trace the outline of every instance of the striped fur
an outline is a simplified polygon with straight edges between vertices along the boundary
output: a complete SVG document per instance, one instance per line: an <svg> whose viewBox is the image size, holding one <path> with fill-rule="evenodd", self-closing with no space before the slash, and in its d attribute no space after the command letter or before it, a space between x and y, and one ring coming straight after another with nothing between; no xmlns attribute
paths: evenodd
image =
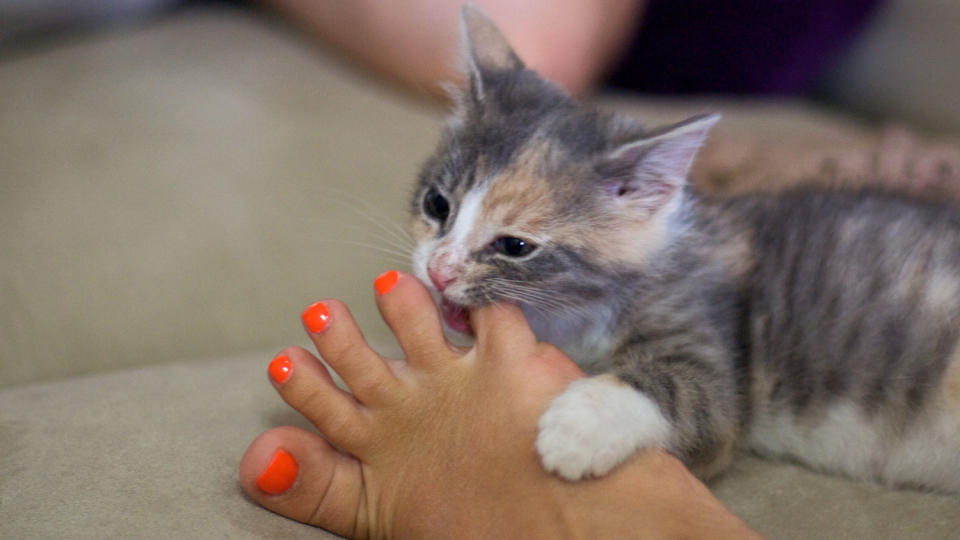
<svg viewBox="0 0 960 540"><path fill-rule="evenodd" d="M603 473L641 447L664 446L705 478L724 469L739 446L860 478L960 493L960 214L955 209L881 193L796 190L780 194L715 200L698 194L685 180L693 156L715 118L705 116L658 131L577 103L505 54L477 55L492 39L500 52L506 44L489 22L475 12L465 14L472 90L466 94L436 153L425 163L412 204L412 230L419 242L414 271L427 283L439 252L454 282L442 293L445 302L469 308L501 301L520 303L539 337L568 350L594 378L591 383L573 386L555 402L541 422L537 447L547 467L570 480ZM496 249L498 237L522 238L538 246L531 254L515 258ZM440 220L425 211L424 196L433 188L450 203L449 215ZM471 205L469 231L458 221L463 200L483 199Z"/></svg>

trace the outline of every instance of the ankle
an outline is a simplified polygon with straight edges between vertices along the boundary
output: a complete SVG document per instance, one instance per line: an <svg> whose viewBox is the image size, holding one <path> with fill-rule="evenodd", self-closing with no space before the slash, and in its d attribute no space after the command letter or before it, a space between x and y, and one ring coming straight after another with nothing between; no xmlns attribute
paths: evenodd
<svg viewBox="0 0 960 540"><path fill-rule="evenodd" d="M562 500L564 537L583 539L636 537L673 539L682 538L703 538L728 539L759 538L749 527L724 507L720 501L674 457L662 451L644 452L613 471L607 477L575 483L567 483L566 497ZM625 502L629 500L630 512L624 512ZM642 531L637 529L638 523L644 524Z"/></svg>

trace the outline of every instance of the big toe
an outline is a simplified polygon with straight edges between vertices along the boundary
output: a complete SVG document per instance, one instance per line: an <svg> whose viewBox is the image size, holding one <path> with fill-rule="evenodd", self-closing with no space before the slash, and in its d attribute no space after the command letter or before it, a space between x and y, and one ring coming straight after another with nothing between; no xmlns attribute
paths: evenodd
<svg viewBox="0 0 960 540"><path fill-rule="evenodd" d="M362 505L365 500L361 466L357 460L336 450L320 436L294 427L279 427L261 434L250 446L241 460L239 471L240 483L245 492L260 505L276 513L295 520L321 527L339 535L352 537L363 536L367 526L363 518Z"/></svg>

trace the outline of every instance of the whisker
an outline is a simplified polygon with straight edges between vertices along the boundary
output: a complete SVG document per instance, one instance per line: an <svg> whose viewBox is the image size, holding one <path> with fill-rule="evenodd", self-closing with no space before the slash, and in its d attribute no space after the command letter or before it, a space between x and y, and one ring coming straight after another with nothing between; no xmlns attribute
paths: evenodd
<svg viewBox="0 0 960 540"><path fill-rule="evenodd" d="M319 239L318 243L335 244L341 244L361 247L377 251L405 264L410 262L409 254L404 253L396 250L380 246L369 244L363 242L345 239Z"/></svg>
<svg viewBox="0 0 960 540"><path fill-rule="evenodd" d="M349 231L361 233L364 240L368 240L376 243L380 243L388 247L400 249L412 254L414 248L413 244L405 242L398 242L393 238L386 238L374 231L370 230L368 226L361 224L348 224L339 224L342 228Z"/></svg>
<svg viewBox="0 0 960 540"><path fill-rule="evenodd" d="M401 227L393 223L387 222L382 222L373 215L362 211L356 208L352 208L353 212L373 225L390 239L404 246L412 249L414 242Z"/></svg>
<svg viewBox="0 0 960 540"><path fill-rule="evenodd" d="M568 311L558 306L544 303L539 299L531 299L508 292L502 295L505 299L519 302L528 307L545 314L554 314L567 313Z"/></svg>
<svg viewBox="0 0 960 540"><path fill-rule="evenodd" d="M544 308L552 312L556 312L561 311L575 313L582 316L586 316L585 312L573 303L563 301L554 297L549 296L545 293L528 289L526 290L508 286L499 291L502 294L524 302Z"/></svg>
<svg viewBox="0 0 960 540"><path fill-rule="evenodd" d="M406 237L400 235L397 231L402 230L394 224L389 226L381 222L373 216L366 213L357 208L353 208L342 201L338 201L334 199L330 199L331 202L335 202L367 221L388 237L388 239L411 249L413 248L413 241ZM372 234L376 232L367 230ZM355 226L358 228L361 226Z"/></svg>
<svg viewBox="0 0 960 540"><path fill-rule="evenodd" d="M383 210L374 206L360 197L347 191L335 188L328 188L333 194L349 200L362 207L362 210L337 197L332 197L325 199L338 205L359 215L396 240L401 243L412 246L414 242L412 238L406 230L401 226L380 216Z"/></svg>
<svg viewBox="0 0 960 540"><path fill-rule="evenodd" d="M500 286L499 293L544 309L553 313L561 311L583 318L587 318L591 315L589 310L573 302L559 298L548 292L525 286L524 282L503 278L489 278L494 283Z"/></svg>

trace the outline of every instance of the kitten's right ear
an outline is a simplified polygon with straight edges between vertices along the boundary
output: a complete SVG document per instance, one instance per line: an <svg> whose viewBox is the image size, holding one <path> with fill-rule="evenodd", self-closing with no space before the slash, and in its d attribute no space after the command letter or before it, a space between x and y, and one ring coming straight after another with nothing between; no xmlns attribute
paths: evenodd
<svg viewBox="0 0 960 540"><path fill-rule="evenodd" d="M621 199L632 207L647 211L657 211L668 203L684 186L695 155L704 142L709 131L720 118L718 113L693 117L678 124L649 133L642 138L614 149L599 166L599 173L606 191L612 196Z"/></svg>
<svg viewBox="0 0 960 540"><path fill-rule="evenodd" d="M493 72L518 70L523 69L524 65L493 21L472 4L468 3L461 9L461 37L463 70L468 79L471 98L478 103L483 101L485 77Z"/></svg>

